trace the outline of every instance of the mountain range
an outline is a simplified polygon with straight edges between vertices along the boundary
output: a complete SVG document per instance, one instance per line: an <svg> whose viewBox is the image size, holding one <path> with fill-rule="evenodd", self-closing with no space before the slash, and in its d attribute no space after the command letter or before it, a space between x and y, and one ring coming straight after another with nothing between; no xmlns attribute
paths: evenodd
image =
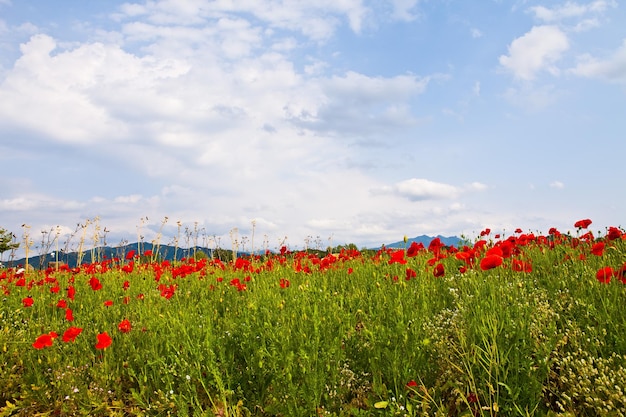
<svg viewBox="0 0 626 417"><path fill-rule="evenodd" d="M143 254L149 251L157 252L157 247L150 243L139 243L135 242L123 246L113 247L107 246L86 250L82 254L81 263L91 263L107 259L124 258L132 251ZM161 244L158 248L158 259L171 261L178 260L202 252L209 256L216 256L225 259L230 259L232 252L226 249L212 249L200 247L184 248ZM72 267L76 266L79 261L79 252L57 253L53 252L48 254L29 257L29 264L36 268L46 268L50 262L58 261L65 263ZM422 235L416 237L383 245L387 248L408 248L412 242L421 243L426 247L437 237L446 246L459 246L463 244L463 240L455 236L447 237L439 235L434 237ZM5 266L11 267L25 264L25 258L4 262ZM240 252L239 255L247 255L247 252ZM378 247L371 250L378 250Z"/></svg>

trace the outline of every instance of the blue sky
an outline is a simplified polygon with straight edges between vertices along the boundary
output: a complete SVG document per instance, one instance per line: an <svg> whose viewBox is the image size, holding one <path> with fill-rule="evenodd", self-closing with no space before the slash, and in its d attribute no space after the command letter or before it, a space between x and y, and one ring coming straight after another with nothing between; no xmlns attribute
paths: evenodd
<svg viewBox="0 0 626 417"><path fill-rule="evenodd" d="M359 246L373 246L420 234L476 236L485 227L507 234L518 228L545 233L551 227L572 231L575 220L592 218L594 231L624 224L626 165L622 162L626 149L626 6L615 0L574 1L302 0L231 1L225 0L78 1L0 0L0 225L21 237L26 223L36 245L43 232L53 230L65 241L79 224L88 224L90 236L96 233L95 218L111 244L143 236L149 242L161 230L163 244L173 240L179 227L197 229L207 242L229 248L233 239L250 241L254 224L256 245L274 249L285 240L293 248L355 243Z"/></svg>

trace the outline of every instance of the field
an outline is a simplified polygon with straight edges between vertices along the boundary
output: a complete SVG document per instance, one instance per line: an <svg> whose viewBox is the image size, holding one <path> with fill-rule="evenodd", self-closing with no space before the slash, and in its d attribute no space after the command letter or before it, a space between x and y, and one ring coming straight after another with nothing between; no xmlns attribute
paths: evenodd
<svg viewBox="0 0 626 417"><path fill-rule="evenodd" d="M344 249L336 253L282 250L264 255L222 259L199 256L176 262L160 261L154 253L131 253L74 268L59 266L40 271L0 269L0 291L4 292L0 309L0 416L130 415L179 416L478 416L565 416L626 415L626 233L616 226L595 234L588 229L590 221L578 221L574 235L552 229L546 234L517 231L509 236L492 235L488 229L464 248L448 248L437 243L374 251Z"/></svg>

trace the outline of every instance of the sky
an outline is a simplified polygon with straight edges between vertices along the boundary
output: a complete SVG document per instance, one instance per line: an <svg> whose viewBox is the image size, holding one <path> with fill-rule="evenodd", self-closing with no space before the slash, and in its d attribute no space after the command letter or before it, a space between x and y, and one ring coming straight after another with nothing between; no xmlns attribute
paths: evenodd
<svg viewBox="0 0 626 417"><path fill-rule="evenodd" d="M626 227L626 163L626 4L613 0L572 1L488 0L132 0L0 0L0 226L42 248L50 236L74 248L81 236L112 245L140 240L168 243L191 235L209 246L276 249L284 244L294 249L355 243L358 247L373 247L422 234L474 237L485 228L507 235L517 229L545 234L551 226L567 232L580 218L592 219L592 230L604 232L608 226Z"/></svg>

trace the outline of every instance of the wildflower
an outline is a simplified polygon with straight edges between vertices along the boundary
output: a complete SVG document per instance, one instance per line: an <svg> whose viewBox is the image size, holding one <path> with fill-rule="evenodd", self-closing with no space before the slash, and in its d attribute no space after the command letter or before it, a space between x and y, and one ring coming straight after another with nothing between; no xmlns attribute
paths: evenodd
<svg viewBox="0 0 626 417"><path fill-rule="evenodd" d="M67 289L67 298L68 298L73 301L75 297L75 287L73 286L69 286Z"/></svg>
<svg viewBox="0 0 626 417"><path fill-rule="evenodd" d="M89 281L90 287L91 285L92 290L96 291L102 289L102 285L98 278L97 279L94 275Z"/></svg>
<svg viewBox="0 0 626 417"><path fill-rule="evenodd" d="M388 264L393 264L395 263L404 264L408 263L404 257L405 253L404 250L400 249L395 251L391 253L391 257L388 262Z"/></svg>
<svg viewBox="0 0 626 417"><path fill-rule="evenodd" d="M413 389L417 387L418 385L416 381L415 380L411 380L406 384L406 388L409 389Z"/></svg>
<svg viewBox="0 0 626 417"><path fill-rule="evenodd" d="M405 276L406 281L408 281L412 278L415 278L417 275L416 271L410 268L406 268L406 278Z"/></svg>
<svg viewBox="0 0 626 417"><path fill-rule="evenodd" d="M104 301L104 306L109 307L114 305L112 304L114 304L112 300L108 300Z"/></svg>
<svg viewBox="0 0 626 417"><path fill-rule="evenodd" d="M608 266L598 270L596 274L596 279L601 283L607 284L610 283L611 277L615 274L612 268Z"/></svg>
<svg viewBox="0 0 626 417"><path fill-rule="evenodd" d="M63 309L67 308L67 302L63 299L62 299L58 301L56 305L57 308L63 308Z"/></svg>
<svg viewBox="0 0 626 417"><path fill-rule="evenodd" d="M70 322L74 321L74 319L73 312L71 308L66 308L65 312L65 316L66 320Z"/></svg>
<svg viewBox="0 0 626 417"><path fill-rule="evenodd" d="M170 299L174 294L176 289L176 285L172 285L166 286L168 285L161 284L160 286L159 284L160 295L166 299Z"/></svg>
<svg viewBox="0 0 626 417"><path fill-rule="evenodd" d="M592 222L590 219L582 219L584 220L580 220L574 223L574 227L581 229L587 229Z"/></svg>
<svg viewBox="0 0 626 417"><path fill-rule="evenodd" d="M524 272L528 273L532 272L532 265L528 262L523 261L516 259L515 258L512 262L511 266L513 271L520 272Z"/></svg>
<svg viewBox="0 0 626 417"><path fill-rule="evenodd" d="M67 329L64 333L62 339L65 342L74 342L77 336L81 333L83 329L81 328L76 327L72 326Z"/></svg>
<svg viewBox="0 0 626 417"><path fill-rule="evenodd" d="M30 307L33 305L34 301L32 297L33 296L29 296L22 299L22 303L24 307Z"/></svg>
<svg viewBox="0 0 626 417"><path fill-rule="evenodd" d="M605 246L604 242L598 242L594 244L591 249L591 253L597 256L602 256L605 248Z"/></svg>
<svg viewBox="0 0 626 417"><path fill-rule="evenodd" d="M133 256L134 258L136 251L134 250L129 251L126 255L125 258L127 260L133 259Z"/></svg>
<svg viewBox="0 0 626 417"><path fill-rule="evenodd" d="M54 332L49 332L49 333L39 336L33 344L32 346L36 349L42 349L46 347L51 347L53 343L53 341L58 335Z"/></svg>
<svg viewBox="0 0 626 417"><path fill-rule="evenodd" d="M97 335L97 342L95 346L96 348L101 350L105 349L111 345L112 341L111 337L109 336L107 332L104 332Z"/></svg>
<svg viewBox="0 0 626 417"><path fill-rule="evenodd" d="M610 240L614 240L619 239L622 235L622 234L621 230L615 227L611 226L608 231L607 236L608 239Z"/></svg>
<svg viewBox="0 0 626 417"><path fill-rule="evenodd" d="M422 243L418 243L414 241L413 241L407 250L407 256L410 257L415 257L418 253L420 250L424 249L424 245Z"/></svg>
<svg viewBox="0 0 626 417"><path fill-rule="evenodd" d="M445 274L445 270L443 264L439 263L434 267L433 274L436 277L440 277L444 275Z"/></svg>
<svg viewBox="0 0 626 417"><path fill-rule="evenodd" d="M282 278L281 278L279 282L280 287L284 289L289 287L290 285L290 281L288 279Z"/></svg>
<svg viewBox="0 0 626 417"><path fill-rule="evenodd" d="M118 325L118 330L123 333L127 333L131 331L132 330L132 326L129 320L127 319L123 319Z"/></svg>
<svg viewBox="0 0 626 417"><path fill-rule="evenodd" d="M437 237L430 242L427 250L435 255L439 255L440 252L444 245L441 241L439 237Z"/></svg>
<svg viewBox="0 0 626 417"><path fill-rule="evenodd" d="M495 268L499 266L503 263L503 259L501 256L495 255L486 255L480 262L480 267L483 271Z"/></svg>

